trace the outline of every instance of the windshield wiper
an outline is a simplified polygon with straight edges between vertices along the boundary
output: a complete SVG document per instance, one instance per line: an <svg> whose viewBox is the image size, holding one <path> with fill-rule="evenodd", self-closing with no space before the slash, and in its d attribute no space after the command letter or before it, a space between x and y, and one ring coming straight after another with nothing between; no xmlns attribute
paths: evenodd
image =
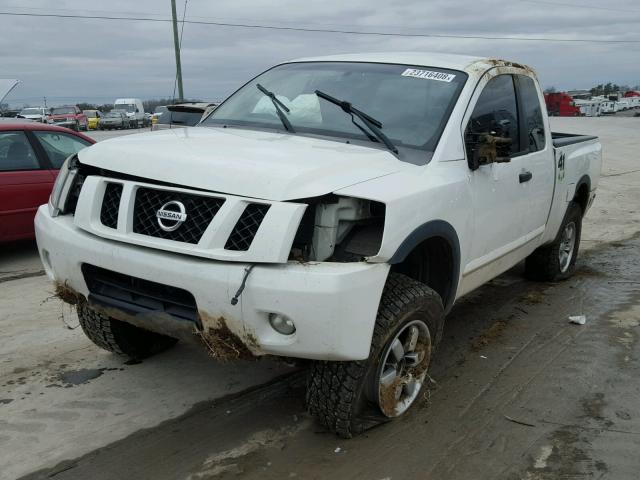
<svg viewBox="0 0 640 480"><path fill-rule="evenodd" d="M286 105L276 98L275 94L264 87L259 83L255 86L265 95L270 98L275 108L277 114L279 118L286 130L292 133L296 133L292 125L286 116L283 112L283 110L289 114L289 109Z"/></svg>
<svg viewBox="0 0 640 480"><path fill-rule="evenodd" d="M320 98L322 98L340 107L344 111L352 116L353 120L353 115L357 116L371 131L377 140L374 141L380 141L392 152L396 154L398 153L398 149L384 133L380 130L382 127L382 123L374 118L356 108L349 102L343 101L329 95L319 90L315 90L315 94ZM355 125L362 130L362 128L354 122ZM369 139L373 140L371 136L367 135Z"/></svg>

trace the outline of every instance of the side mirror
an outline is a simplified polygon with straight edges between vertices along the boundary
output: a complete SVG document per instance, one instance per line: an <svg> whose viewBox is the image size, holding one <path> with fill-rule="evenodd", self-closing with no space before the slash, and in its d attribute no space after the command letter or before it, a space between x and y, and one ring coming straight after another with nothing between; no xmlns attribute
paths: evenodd
<svg viewBox="0 0 640 480"><path fill-rule="evenodd" d="M474 133L468 132L466 138L466 144L468 156L468 162L470 170L476 170L482 165L486 165L492 163L505 163L510 162L510 148L512 143L512 139L508 137L497 136L495 131L490 132Z"/></svg>

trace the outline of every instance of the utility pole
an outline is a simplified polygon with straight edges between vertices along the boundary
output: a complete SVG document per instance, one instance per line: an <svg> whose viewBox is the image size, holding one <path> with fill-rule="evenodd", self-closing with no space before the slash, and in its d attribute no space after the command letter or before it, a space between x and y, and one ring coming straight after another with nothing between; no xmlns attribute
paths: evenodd
<svg viewBox="0 0 640 480"><path fill-rule="evenodd" d="M173 29L174 42L176 62L176 71L178 90L178 102L182 101L184 97L183 90L182 77L180 55L180 48L177 23L176 4L175 0L171 0L172 9Z"/></svg>

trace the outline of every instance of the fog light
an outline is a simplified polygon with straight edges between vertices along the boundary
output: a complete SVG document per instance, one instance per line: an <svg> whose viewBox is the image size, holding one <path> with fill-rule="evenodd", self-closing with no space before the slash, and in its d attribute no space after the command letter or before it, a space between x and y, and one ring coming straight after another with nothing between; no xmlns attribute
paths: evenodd
<svg viewBox="0 0 640 480"><path fill-rule="evenodd" d="M296 330L295 326L292 320L280 314L270 313L269 318L270 325L278 332L284 335L289 335L293 334Z"/></svg>

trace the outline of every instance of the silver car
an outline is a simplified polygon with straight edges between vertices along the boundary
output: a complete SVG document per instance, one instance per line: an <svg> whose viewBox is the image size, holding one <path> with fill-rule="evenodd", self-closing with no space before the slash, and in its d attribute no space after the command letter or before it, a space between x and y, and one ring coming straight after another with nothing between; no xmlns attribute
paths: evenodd
<svg viewBox="0 0 640 480"><path fill-rule="evenodd" d="M123 111L119 110L115 110L104 114L101 120L101 124L102 128L107 130L116 129L121 129L130 128L130 120Z"/></svg>

